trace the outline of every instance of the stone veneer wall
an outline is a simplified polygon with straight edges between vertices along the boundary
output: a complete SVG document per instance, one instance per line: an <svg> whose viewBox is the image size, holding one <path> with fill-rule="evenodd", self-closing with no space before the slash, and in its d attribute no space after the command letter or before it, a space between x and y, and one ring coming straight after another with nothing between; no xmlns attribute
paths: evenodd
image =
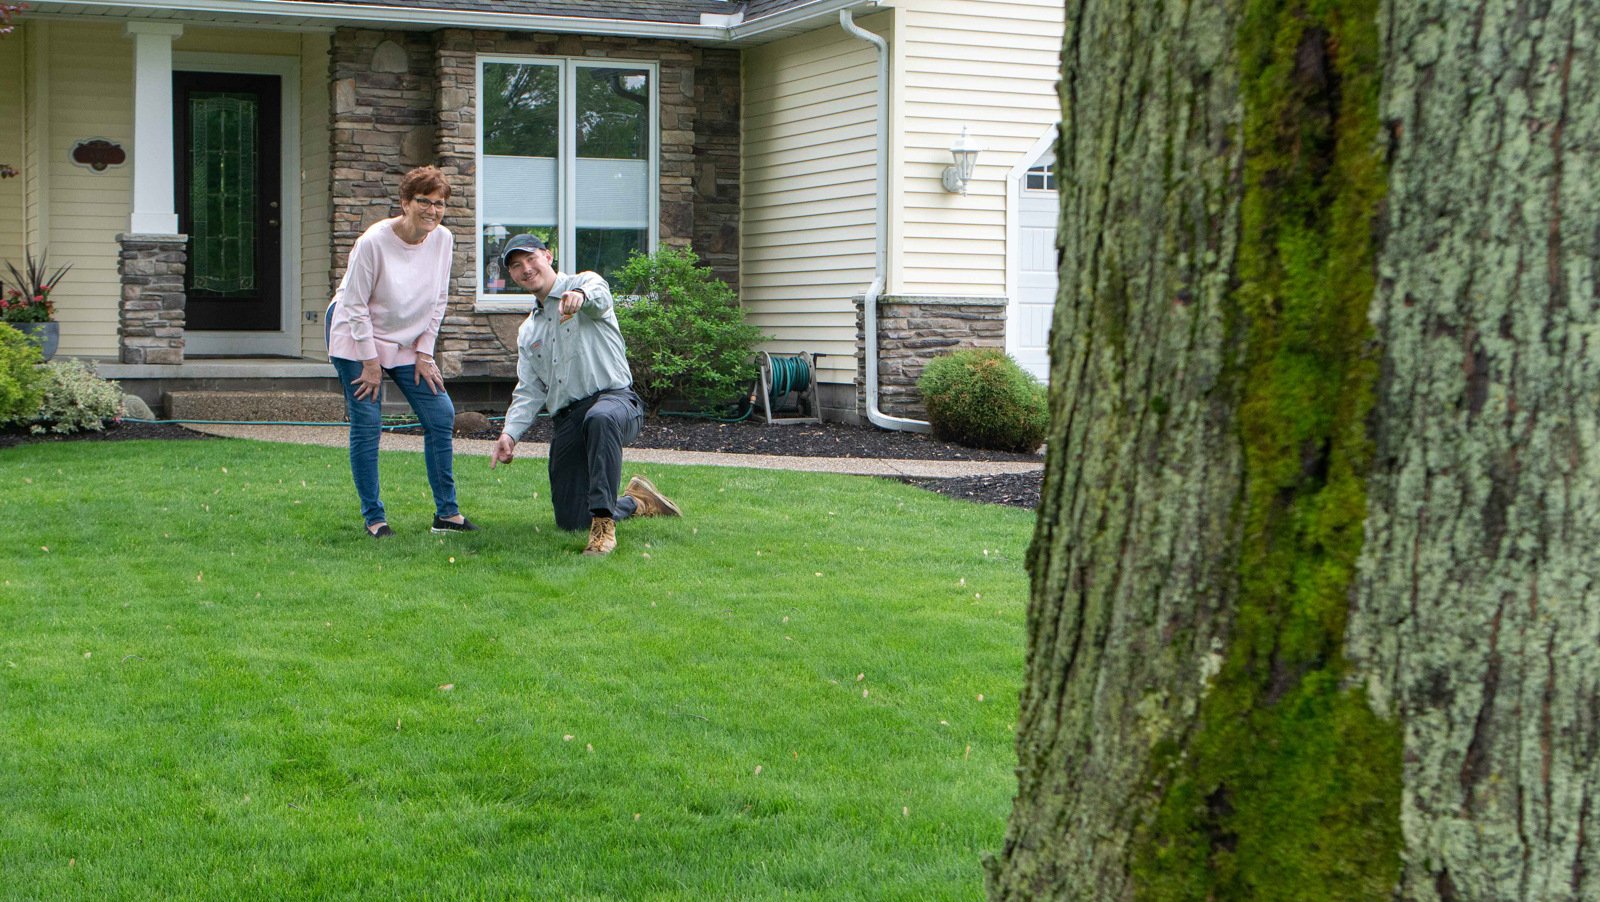
<svg viewBox="0 0 1600 902"><path fill-rule="evenodd" d="M473 310L478 276L475 267L475 80L477 55L488 54L645 60L659 63L660 155L659 244L694 247L720 277L737 286L740 68L737 51L702 49L686 43L574 35L551 35L451 29L430 33L339 28L332 41L332 289L342 277L350 247L366 226L398 212L398 185L405 172L418 165L439 165L451 182L452 202L445 221L456 235L457 254L449 305L436 354L446 378L515 378L515 336L523 314L485 314Z"/></svg>
<svg viewBox="0 0 1600 902"><path fill-rule="evenodd" d="M693 199L694 207L693 246L701 261L737 291L739 286L741 103L742 88L739 52L731 50L704 50L695 72L693 105L685 111L680 108L678 128L693 132Z"/></svg>
<svg viewBox="0 0 1600 902"><path fill-rule="evenodd" d="M888 295L879 298L877 313L879 364L879 410L888 415L923 420L927 414L915 385L929 359L958 350L978 348L1004 348L1007 306L1006 298L958 298ZM865 376L866 354L863 297L855 297L857 316L857 404L863 418L866 414Z"/></svg>
<svg viewBox="0 0 1600 902"><path fill-rule="evenodd" d="M121 276L121 299L119 305L119 362L129 364L179 364L183 363L186 294L185 287L187 236L118 234L120 249L118 269Z"/></svg>

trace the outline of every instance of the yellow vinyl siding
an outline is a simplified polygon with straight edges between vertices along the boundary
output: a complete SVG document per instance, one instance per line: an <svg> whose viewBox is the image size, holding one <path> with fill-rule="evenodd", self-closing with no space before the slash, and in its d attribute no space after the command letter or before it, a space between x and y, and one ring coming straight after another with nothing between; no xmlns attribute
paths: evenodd
<svg viewBox="0 0 1600 902"><path fill-rule="evenodd" d="M235 31L191 26L186 26L183 33L173 41L174 53L194 52L261 55L299 56L301 52L301 34L260 30Z"/></svg>
<svg viewBox="0 0 1600 902"><path fill-rule="evenodd" d="M899 41L895 58L896 189L892 194L891 286L893 294L998 296L1005 295L1006 175L1045 131L1060 118L1056 86L1064 13L1061 4L1036 0L900 0L899 5ZM982 148L967 196L946 193L939 182L942 171L953 162L949 150L964 125Z"/></svg>
<svg viewBox="0 0 1600 902"><path fill-rule="evenodd" d="M56 317L61 323L61 355L116 357L118 353L117 325L121 286L117 265L120 251L117 235L127 231L130 222L132 169L133 43L122 35L120 25L85 25L52 22L43 41L42 71L49 88L43 119L45 158L41 163L45 203L43 232L51 261L74 265L56 291ZM70 151L77 142L100 137L122 146L129 156L128 163L99 172L71 163Z"/></svg>
<svg viewBox="0 0 1600 902"><path fill-rule="evenodd" d="M30 247L42 244L48 224L47 208L44 201L48 188L47 166L43 165L48 153L48 134L49 88L46 49L51 24L47 22L33 22L21 27L17 33L25 47L25 73L26 87L24 129L25 135L21 177L24 193L24 244Z"/></svg>
<svg viewBox="0 0 1600 902"><path fill-rule="evenodd" d="M15 127L24 122L26 94L26 62L25 43L20 33L0 38L0 122L6 123L7 127L0 127L0 164L7 164L21 172L26 172L25 128ZM25 178L0 179L0 260L15 262L20 268L27 235Z"/></svg>
<svg viewBox="0 0 1600 902"><path fill-rule="evenodd" d="M331 294L329 257L330 227L329 183L330 161L328 59L330 40L326 34L306 34L300 38L301 148L300 163L303 174L301 181L301 340L303 356L325 359L327 355L322 317ZM318 314L315 322L306 321L303 315L307 310Z"/></svg>
<svg viewBox="0 0 1600 902"><path fill-rule="evenodd" d="M820 381L851 383L855 377L856 314L852 298L863 293L873 277L876 125L876 61L874 49L834 26L746 51L744 77L741 239L741 297L749 319L772 338L762 347L775 353L812 352L828 354L818 365ZM861 24L879 34L887 34L892 24L890 13L866 18Z"/></svg>

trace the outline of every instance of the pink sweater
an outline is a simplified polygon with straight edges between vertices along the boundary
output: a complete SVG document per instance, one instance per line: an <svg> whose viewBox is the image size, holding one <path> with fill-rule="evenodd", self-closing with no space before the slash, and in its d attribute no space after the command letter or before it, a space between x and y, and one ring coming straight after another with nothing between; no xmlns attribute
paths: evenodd
<svg viewBox="0 0 1600 902"><path fill-rule="evenodd" d="M385 368L415 364L417 353L432 355L447 303L453 251L453 235L442 225L434 229L419 245L408 245L392 231L396 218L376 222L357 239L350 253L347 270L335 294L330 317L329 355L359 361L375 359Z"/></svg>

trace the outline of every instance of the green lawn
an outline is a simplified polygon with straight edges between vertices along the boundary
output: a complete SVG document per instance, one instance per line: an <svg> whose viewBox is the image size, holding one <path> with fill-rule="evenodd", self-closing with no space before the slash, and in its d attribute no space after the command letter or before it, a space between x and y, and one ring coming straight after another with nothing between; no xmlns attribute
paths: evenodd
<svg viewBox="0 0 1600 902"><path fill-rule="evenodd" d="M221 441L42 444L0 451L0 766L0 898L980 899L980 854L999 848L1014 786L1012 735L1022 663L1029 511L963 503L883 480L747 470L635 466L685 509L685 519L625 521L610 559L582 558L583 536L554 530L542 459L491 472L484 459L457 460L461 505L484 532L435 538L421 455L385 454L382 471L395 539L364 538L343 450Z"/></svg>

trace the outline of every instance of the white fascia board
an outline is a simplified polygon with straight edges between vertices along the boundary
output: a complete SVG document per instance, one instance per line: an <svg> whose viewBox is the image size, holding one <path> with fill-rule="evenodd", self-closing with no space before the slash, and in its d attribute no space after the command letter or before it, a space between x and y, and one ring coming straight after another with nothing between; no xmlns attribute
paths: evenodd
<svg viewBox="0 0 1600 902"><path fill-rule="evenodd" d="M813 0L771 15L733 26L730 30L732 43L749 43L755 38L766 36L773 32L799 30L809 25L818 27L836 22L840 11L848 9L855 13L869 14L883 8L877 0Z"/></svg>
<svg viewBox="0 0 1600 902"><path fill-rule="evenodd" d="M731 29L723 26L463 10L427 9L378 5L299 2L295 0L95 0L47 0L39 5L57 11L79 8L102 11L107 8L154 12L285 19L287 24L308 20L340 24L482 29L570 33L696 41L729 42Z"/></svg>

